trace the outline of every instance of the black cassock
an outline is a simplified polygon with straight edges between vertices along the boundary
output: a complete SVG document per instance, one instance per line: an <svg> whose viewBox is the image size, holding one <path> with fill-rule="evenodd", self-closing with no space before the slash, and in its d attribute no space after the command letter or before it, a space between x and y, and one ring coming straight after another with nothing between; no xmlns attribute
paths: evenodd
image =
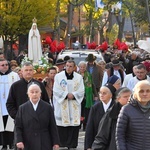
<svg viewBox="0 0 150 150"><path fill-rule="evenodd" d="M29 84L30 84L34 83L39 85L41 89L42 93L41 94L41 99L47 102L49 102L49 100L48 95L44 86L41 82L34 79L30 79L32 80L29 82L28 82L23 78L18 81L12 84L10 90L9 89L9 94L7 100L6 106L9 114L13 119L15 119L19 106L24 103L28 101L27 89L28 89Z"/></svg>
<svg viewBox="0 0 150 150"><path fill-rule="evenodd" d="M41 100L40 100L37 108L36 111L34 109L31 102L29 101L20 106L16 117L15 126L15 136L16 140L15 143L22 142L24 143L25 147L25 149L23 150L52 150L52 146L56 144L59 144L59 138L53 111L52 107L47 103Z"/></svg>

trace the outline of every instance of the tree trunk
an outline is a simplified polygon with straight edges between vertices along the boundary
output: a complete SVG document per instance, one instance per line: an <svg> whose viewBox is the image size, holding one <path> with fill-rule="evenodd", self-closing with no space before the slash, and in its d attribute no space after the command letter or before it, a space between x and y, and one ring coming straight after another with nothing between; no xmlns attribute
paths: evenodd
<svg viewBox="0 0 150 150"><path fill-rule="evenodd" d="M99 30L100 38L100 44L102 44L104 40L103 29L103 28Z"/></svg>
<svg viewBox="0 0 150 150"><path fill-rule="evenodd" d="M122 17L119 21L119 16L116 16L116 20L117 20L119 27L118 38L121 42L122 41L123 33L124 26L125 22L125 17ZM120 20L121 20L121 21L120 22Z"/></svg>
<svg viewBox="0 0 150 150"><path fill-rule="evenodd" d="M88 42L91 42L92 34L93 30L92 32L93 27L93 23L92 12L90 10L89 19L89 23L90 27L89 34Z"/></svg>
<svg viewBox="0 0 150 150"><path fill-rule="evenodd" d="M20 52L20 51L27 50L28 46L28 35L22 35L24 34L20 35L19 36L19 54Z"/></svg>
<svg viewBox="0 0 150 150"><path fill-rule="evenodd" d="M54 31L53 38L55 41L57 38L58 43L60 40L60 0L57 0L56 7L56 13L57 11L54 21L54 30L53 33Z"/></svg>
<svg viewBox="0 0 150 150"><path fill-rule="evenodd" d="M65 41L66 47L70 47L70 42L71 34L72 24L73 14L74 6L71 4L69 4L68 7L68 17L67 28L66 26L67 29L65 37Z"/></svg>

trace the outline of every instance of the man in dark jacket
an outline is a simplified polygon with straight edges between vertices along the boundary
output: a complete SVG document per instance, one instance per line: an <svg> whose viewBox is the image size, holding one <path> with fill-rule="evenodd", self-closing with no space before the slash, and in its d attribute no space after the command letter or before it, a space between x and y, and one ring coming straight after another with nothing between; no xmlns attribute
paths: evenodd
<svg viewBox="0 0 150 150"><path fill-rule="evenodd" d="M37 83L40 87L42 91L41 95L41 99L47 102L49 102L48 94L47 93L44 86L41 82L34 79L33 78L33 65L29 62L27 62L23 64L22 68L22 72L23 78L16 82L12 84L11 88L10 89L6 104L9 115L14 119L15 119L19 106L27 101L28 101L27 89L30 84Z"/></svg>
<svg viewBox="0 0 150 150"><path fill-rule="evenodd" d="M122 88L120 88L116 93L116 98L117 102L106 112L99 124L99 126L98 131L92 146L92 150L117 150L116 147L115 137L116 127L117 120L121 107L127 103L129 98L131 94L131 92L128 88L124 87Z"/></svg>
<svg viewBox="0 0 150 150"><path fill-rule="evenodd" d="M92 75L94 86L95 84L95 86L98 93L100 88L101 87L103 75L103 72L101 66L100 66L94 61L98 58L92 54L89 54L87 58L84 60L88 61L87 66L87 71Z"/></svg>
<svg viewBox="0 0 150 150"><path fill-rule="evenodd" d="M130 55L129 60L125 67L126 69L126 74L132 73L132 70L133 66L134 66L141 63L143 60L139 57L137 52L135 51L134 50L131 54L131 57Z"/></svg>

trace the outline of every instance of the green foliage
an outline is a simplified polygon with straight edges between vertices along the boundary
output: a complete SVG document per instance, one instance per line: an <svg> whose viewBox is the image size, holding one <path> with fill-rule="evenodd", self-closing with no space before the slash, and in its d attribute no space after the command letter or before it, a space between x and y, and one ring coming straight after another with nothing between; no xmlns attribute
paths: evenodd
<svg viewBox="0 0 150 150"><path fill-rule="evenodd" d="M118 35L118 30L119 28L117 24L114 24L110 32L108 34L107 32L107 37L109 37L109 43L111 44L117 39Z"/></svg>
<svg viewBox="0 0 150 150"><path fill-rule="evenodd" d="M148 23L148 18L146 6L146 0L142 1L143 0L132 0L132 2L130 6L132 6L131 10L132 8L132 11L133 17L136 24L140 24L141 25L147 23ZM150 0L149 3L150 5Z"/></svg>
<svg viewBox="0 0 150 150"><path fill-rule="evenodd" d="M38 0L34 1L36 0L1 0L0 3L0 35L11 36L17 35L15 36L17 36L21 34L26 34L28 33L30 28L31 28L32 23L32 19L35 17L37 20L38 27L45 26L45 25L53 27L53 22L55 15L55 6L56 0L51 1L49 0L40 1Z"/></svg>

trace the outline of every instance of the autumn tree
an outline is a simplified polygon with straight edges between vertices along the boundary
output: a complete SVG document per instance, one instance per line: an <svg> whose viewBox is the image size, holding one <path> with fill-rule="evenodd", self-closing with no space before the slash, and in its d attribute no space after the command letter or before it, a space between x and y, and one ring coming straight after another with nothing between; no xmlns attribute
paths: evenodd
<svg viewBox="0 0 150 150"><path fill-rule="evenodd" d="M38 27L44 26L47 25L53 28L54 25L53 22L55 15L56 0L51 1L49 0L42 1L36 0L38 1L30 0L1 0L0 5L0 35L2 35L5 43L7 41L11 41L11 43L14 39L18 38L18 36L24 34L22 35L28 34L29 30L31 28L32 22L32 20L35 16L38 21Z"/></svg>

